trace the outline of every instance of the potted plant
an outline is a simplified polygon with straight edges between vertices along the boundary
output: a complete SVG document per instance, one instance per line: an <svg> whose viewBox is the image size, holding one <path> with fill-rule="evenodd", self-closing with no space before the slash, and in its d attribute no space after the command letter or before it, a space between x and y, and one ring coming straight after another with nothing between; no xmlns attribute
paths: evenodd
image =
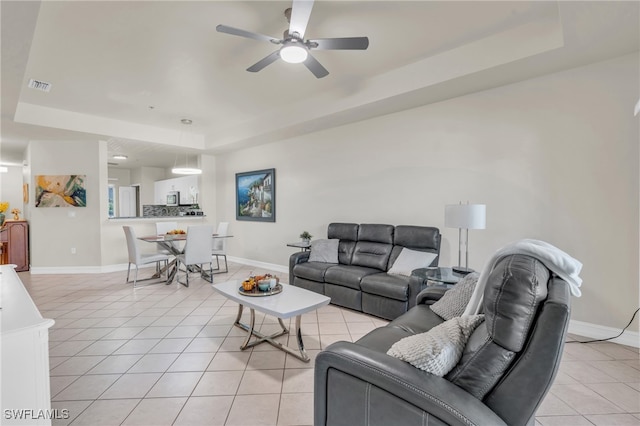
<svg viewBox="0 0 640 426"><path fill-rule="evenodd" d="M312 236L309 232L305 231L304 231L300 234L300 238L305 242L309 242L311 240Z"/></svg>

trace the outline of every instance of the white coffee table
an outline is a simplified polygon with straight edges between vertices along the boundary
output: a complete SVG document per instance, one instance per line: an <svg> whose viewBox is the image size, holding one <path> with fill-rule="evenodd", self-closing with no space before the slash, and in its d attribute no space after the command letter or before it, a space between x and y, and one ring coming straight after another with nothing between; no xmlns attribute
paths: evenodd
<svg viewBox="0 0 640 426"><path fill-rule="evenodd" d="M314 292L287 284L282 284L283 288L281 293L263 297L247 296L240 294L241 280L232 280L212 285L213 289L239 304L238 313L234 325L248 332L246 339L240 348L244 350L265 342L279 349L284 351L305 362L310 360L304 349L301 331L301 315L329 304L331 298ZM276 317L282 329L280 332L267 336L255 330L255 310ZM298 347L297 351L274 340L274 339L290 332L281 320L296 316L297 341ZM240 322L244 306L250 308L250 324L246 325ZM251 343L252 336L257 338Z"/></svg>

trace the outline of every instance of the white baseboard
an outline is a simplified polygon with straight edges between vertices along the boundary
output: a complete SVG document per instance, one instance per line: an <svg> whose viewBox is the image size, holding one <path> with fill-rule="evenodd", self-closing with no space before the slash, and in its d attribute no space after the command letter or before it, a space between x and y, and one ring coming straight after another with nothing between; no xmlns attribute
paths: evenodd
<svg viewBox="0 0 640 426"><path fill-rule="evenodd" d="M99 266L73 266L51 267L31 267L30 270L31 274L37 275L42 274L90 274L107 273L127 270L128 264L119 264ZM288 274L288 266L279 265L275 264L257 261L249 259L227 256L228 260L231 262L252 266ZM155 267L155 264L148 264L139 267L142 268Z"/></svg>
<svg viewBox="0 0 640 426"><path fill-rule="evenodd" d="M614 328L575 320L571 320L569 326L568 332L574 334L586 337L592 339L604 339L616 336L620 333L621 329ZM638 348L640 347L640 333L626 330L620 337L610 340L612 342Z"/></svg>
<svg viewBox="0 0 640 426"><path fill-rule="evenodd" d="M52 267L31 267L30 270L31 274L37 275L42 274L90 274L107 273L121 271L126 271L128 267L128 264L113 264L115 265L93 266L74 266ZM140 269L144 268L155 267L155 264L140 265ZM135 270L135 267L131 268Z"/></svg>
<svg viewBox="0 0 640 426"><path fill-rule="evenodd" d="M279 265L270 263L256 261L254 260L235 257L227 256L228 260L233 262L262 268L278 272L287 273L288 275L289 271L288 266Z"/></svg>

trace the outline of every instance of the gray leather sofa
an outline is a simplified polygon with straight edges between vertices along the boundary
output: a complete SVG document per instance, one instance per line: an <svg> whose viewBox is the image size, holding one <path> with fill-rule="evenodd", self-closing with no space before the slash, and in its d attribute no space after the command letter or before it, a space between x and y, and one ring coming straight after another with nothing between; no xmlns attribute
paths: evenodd
<svg viewBox="0 0 640 426"><path fill-rule="evenodd" d="M308 262L310 252L297 252L290 257L289 274L290 284L304 288L331 297L331 303L387 319L393 319L405 312L415 304L416 297L425 285L424 278L416 276L411 277L387 273L404 247L413 250L439 254L441 236L438 228L431 227L376 224L332 223L328 227L328 239L339 239L338 264L315 262ZM437 266L438 255L430 265Z"/></svg>
<svg viewBox="0 0 640 426"><path fill-rule="evenodd" d="M459 363L445 377L437 377L385 353L394 343L407 336L427 331L444 321L431 311L429 304L442 293L428 288L421 293L415 307L386 326L374 330L354 343L337 341L318 354L315 363L315 425L383 426L390 425L534 425L536 411L554 380L561 357L570 316L570 294L567 282L551 275L547 268L534 258L522 255L510 255L497 263L489 278L484 294L485 321L471 334Z"/></svg>

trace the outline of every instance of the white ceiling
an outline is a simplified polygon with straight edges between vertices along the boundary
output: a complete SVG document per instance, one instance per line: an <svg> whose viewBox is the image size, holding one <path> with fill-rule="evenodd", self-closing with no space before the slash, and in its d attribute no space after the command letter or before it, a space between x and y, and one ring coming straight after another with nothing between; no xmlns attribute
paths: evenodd
<svg viewBox="0 0 640 426"><path fill-rule="evenodd" d="M367 51L319 51L311 52L331 74L318 80L301 64L274 63L255 74L244 70L278 48L270 43L215 32L216 24L223 24L280 38L288 25L283 13L290 1L137 1L4 1L0 2L2 47L1 162L20 162L28 140L108 140L110 155L119 152L129 155L128 165L171 166L178 153L216 153L273 141L487 89L539 75L639 51L639 2L439 1L315 1L305 38L368 36L371 44ZM31 77L53 84L49 94L26 87ZM179 121L186 116L194 122L187 130Z"/></svg>

